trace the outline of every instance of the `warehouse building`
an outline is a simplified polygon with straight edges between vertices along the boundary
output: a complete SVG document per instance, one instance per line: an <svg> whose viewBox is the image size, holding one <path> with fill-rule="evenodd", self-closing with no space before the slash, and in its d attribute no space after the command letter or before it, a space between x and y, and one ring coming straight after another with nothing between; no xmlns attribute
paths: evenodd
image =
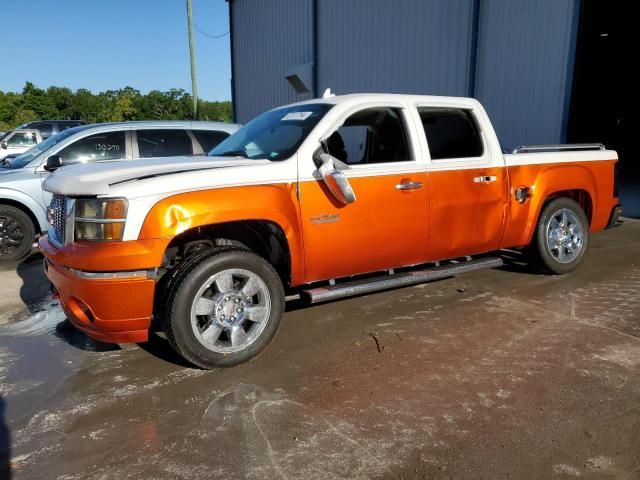
<svg viewBox="0 0 640 480"><path fill-rule="evenodd" d="M284 104L320 96L327 87L337 94L360 92L391 92L475 97L483 103L493 121L503 148L510 149L522 144L542 144L584 141L605 143L608 147L617 149L623 158L630 155L631 132L637 130L638 97L636 93L633 59L637 57L635 35L632 30L639 20L635 2L590 0L229 0L232 59L232 88L235 120L243 123L265 110Z"/></svg>

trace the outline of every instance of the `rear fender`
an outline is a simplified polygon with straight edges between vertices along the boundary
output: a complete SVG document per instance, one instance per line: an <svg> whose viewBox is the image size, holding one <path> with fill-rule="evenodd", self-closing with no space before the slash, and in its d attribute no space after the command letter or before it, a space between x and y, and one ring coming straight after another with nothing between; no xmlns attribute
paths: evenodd
<svg viewBox="0 0 640 480"><path fill-rule="evenodd" d="M559 192L582 190L589 195L594 212L598 201L597 194L596 182L593 172L588 167L580 165L569 166L565 165L559 165L544 166L534 165L528 166L534 175L533 181L526 181L527 174L523 177L522 172L511 176L510 209L508 222L503 244L503 248L515 246L525 246L530 244L541 212L547 201L555 196L567 196ZM515 190L520 186L528 186L531 190L531 198L524 203L520 203L515 200ZM533 171L537 168L542 168L537 173Z"/></svg>

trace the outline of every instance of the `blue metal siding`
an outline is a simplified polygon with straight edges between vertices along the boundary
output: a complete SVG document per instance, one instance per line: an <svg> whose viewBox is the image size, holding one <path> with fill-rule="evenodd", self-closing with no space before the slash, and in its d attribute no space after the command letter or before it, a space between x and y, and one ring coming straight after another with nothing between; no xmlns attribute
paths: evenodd
<svg viewBox="0 0 640 480"><path fill-rule="evenodd" d="M470 76L470 55L473 12L473 0L318 0L318 94L329 86L335 94L361 92L413 93L422 94L467 95Z"/></svg>
<svg viewBox="0 0 640 480"><path fill-rule="evenodd" d="M233 12L233 39L234 61L233 72L235 113L237 122L245 123L261 112L277 106L302 100L304 96L298 95L285 79L285 73L294 66L313 61L312 14L312 0L231 0Z"/></svg>
<svg viewBox="0 0 640 480"><path fill-rule="evenodd" d="M476 95L488 111L503 147L511 148L520 144L557 143L564 141L564 131L566 127L567 100L571 92L572 71L576 20L579 13L579 0L482 0L480 9L479 38Z"/></svg>

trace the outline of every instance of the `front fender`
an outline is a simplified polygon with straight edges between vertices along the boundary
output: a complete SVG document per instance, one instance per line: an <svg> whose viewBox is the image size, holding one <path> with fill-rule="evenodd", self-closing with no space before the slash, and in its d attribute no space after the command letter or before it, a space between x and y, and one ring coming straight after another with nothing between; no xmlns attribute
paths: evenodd
<svg viewBox="0 0 640 480"><path fill-rule="evenodd" d="M0 203L3 203L3 200L9 200L9 203L16 203L21 205L31 212L36 219L39 225L36 226L37 231L46 231L49 225L47 219L45 206L36 199L20 190L4 187L0 187Z"/></svg>
<svg viewBox="0 0 640 480"><path fill-rule="evenodd" d="M292 276L292 283L297 284L304 278L303 251L295 183L284 184L245 186L205 190L178 194L161 200L152 207L144 220L139 236L140 240L164 238L172 238L184 231L198 227L237 221L259 220L271 222L279 226L284 233L287 240L291 256Z"/></svg>

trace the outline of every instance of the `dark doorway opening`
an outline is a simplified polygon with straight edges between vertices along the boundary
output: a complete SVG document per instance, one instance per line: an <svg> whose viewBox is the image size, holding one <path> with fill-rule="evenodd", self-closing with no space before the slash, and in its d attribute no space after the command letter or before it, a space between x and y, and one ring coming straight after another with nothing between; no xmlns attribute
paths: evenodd
<svg viewBox="0 0 640 480"><path fill-rule="evenodd" d="M638 61L638 26L640 22L640 6L626 0L583 0L577 41L572 100L567 134L569 142L600 142L617 151L620 159L619 168L621 187L620 195L625 211L625 215L640 218L640 163L638 159L638 133L640 129L640 80Z"/></svg>

